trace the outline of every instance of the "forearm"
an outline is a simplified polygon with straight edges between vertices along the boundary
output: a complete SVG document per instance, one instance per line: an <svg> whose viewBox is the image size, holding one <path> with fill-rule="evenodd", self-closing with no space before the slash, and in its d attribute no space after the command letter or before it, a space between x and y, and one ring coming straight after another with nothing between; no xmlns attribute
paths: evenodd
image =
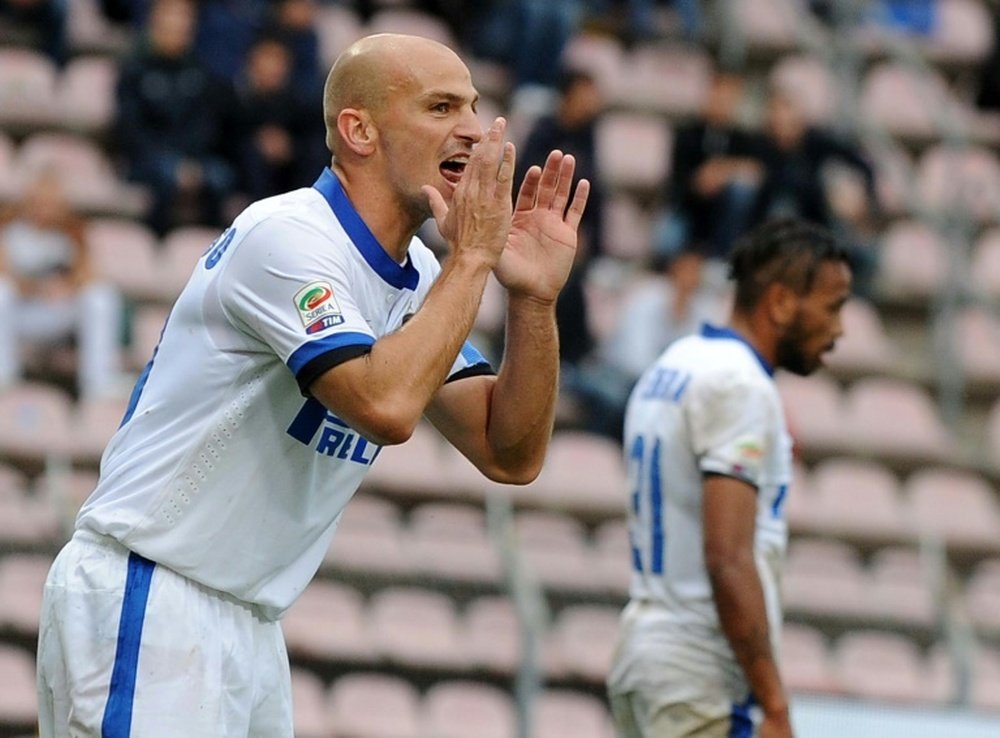
<svg viewBox="0 0 1000 738"><path fill-rule="evenodd" d="M559 374L557 333L554 302L538 300L530 297L511 295L508 310L504 356L491 399L487 438L490 447L499 465L535 477L541 468L552 429Z"/></svg>
<svg viewBox="0 0 1000 738"><path fill-rule="evenodd" d="M786 712L788 706L772 647L763 592L758 573L752 557L744 556L709 567L714 598L722 629L745 675L756 700L768 715Z"/></svg>

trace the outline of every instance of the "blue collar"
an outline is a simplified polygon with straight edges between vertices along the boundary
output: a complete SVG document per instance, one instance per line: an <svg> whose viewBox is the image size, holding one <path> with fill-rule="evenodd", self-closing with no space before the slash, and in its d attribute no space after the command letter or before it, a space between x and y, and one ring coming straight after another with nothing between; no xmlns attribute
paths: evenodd
<svg viewBox="0 0 1000 738"><path fill-rule="evenodd" d="M702 325L701 334L704 337L710 339L728 339L735 340L744 344L750 349L763 369L769 376L773 377L774 373L774 369L770 364L748 340L742 335L729 327L717 327L706 323Z"/></svg>
<svg viewBox="0 0 1000 738"><path fill-rule="evenodd" d="M327 166L313 186L323 196L354 245L371 268L386 282L397 289L415 290L419 280L419 274L408 255L405 265L397 264L388 254L365 223L346 195L338 178Z"/></svg>

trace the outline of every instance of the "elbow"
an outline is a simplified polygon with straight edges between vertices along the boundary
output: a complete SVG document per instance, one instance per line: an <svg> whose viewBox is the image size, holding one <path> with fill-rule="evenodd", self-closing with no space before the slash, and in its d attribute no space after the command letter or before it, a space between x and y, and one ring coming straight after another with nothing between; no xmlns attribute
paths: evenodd
<svg viewBox="0 0 1000 738"><path fill-rule="evenodd" d="M357 416L349 421L351 426L368 440L381 446L399 445L409 440L413 434L420 418L419 414L411 413L397 405L387 402L373 403L361 409Z"/></svg>
<svg viewBox="0 0 1000 738"><path fill-rule="evenodd" d="M543 465L541 460L521 459L504 462L497 462L479 469L491 481L503 484L522 486L530 484L538 478Z"/></svg>

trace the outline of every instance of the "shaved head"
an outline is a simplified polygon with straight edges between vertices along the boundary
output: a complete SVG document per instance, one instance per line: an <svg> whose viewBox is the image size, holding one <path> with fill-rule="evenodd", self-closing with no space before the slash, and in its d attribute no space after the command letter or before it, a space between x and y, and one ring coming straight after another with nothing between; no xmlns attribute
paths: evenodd
<svg viewBox="0 0 1000 738"><path fill-rule="evenodd" d="M422 67L428 64L453 63L463 64L455 52L442 44L427 38L400 34L377 34L360 39L343 52L335 62L326 80L323 99L327 147L336 157L341 143L336 123L339 113L346 108L366 110L377 117L384 109L392 94L414 83Z"/></svg>

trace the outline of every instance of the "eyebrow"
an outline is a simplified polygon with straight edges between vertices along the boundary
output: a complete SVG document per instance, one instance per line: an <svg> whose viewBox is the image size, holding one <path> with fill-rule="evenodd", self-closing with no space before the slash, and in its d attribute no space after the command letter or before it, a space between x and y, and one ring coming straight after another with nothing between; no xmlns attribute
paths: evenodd
<svg viewBox="0 0 1000 738"><path fill-rule="evenodd" d="M463 104L469 100L466 96L441 90L431 90L421 95L421 100L445 100L451 103L459 104ZM480 100L480 94L476 92L471 100L470 104L474 106Z"/></svg>

